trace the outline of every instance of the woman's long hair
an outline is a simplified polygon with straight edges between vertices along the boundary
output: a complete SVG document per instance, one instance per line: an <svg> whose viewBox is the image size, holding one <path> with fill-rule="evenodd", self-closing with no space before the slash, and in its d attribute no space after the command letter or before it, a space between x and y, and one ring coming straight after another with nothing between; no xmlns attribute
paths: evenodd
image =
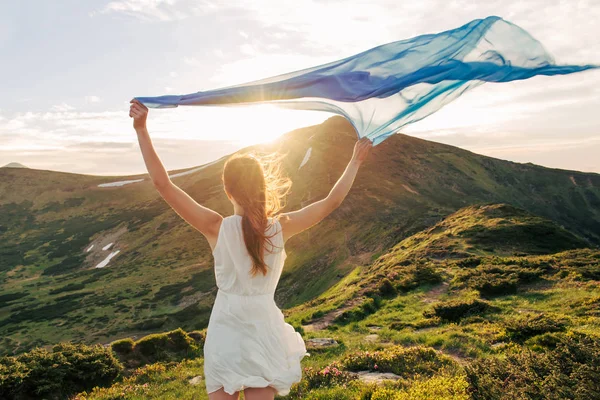
<svg viewBox="0 0 600 400"><path fill-rule="evenodd" d="M225 162L222 179L225 189L243 209L242 226L245 244L253 263L251 273L253 277L259 272L266 276L267 266L264 261L264 251L268 242L273 252L274 246L270 239L275 235L267 236L266 232L269 217L277 218L276 214L285 206L283 201L291 186L291 180L281 176L281 160L283 156L275 153L268 155L259 156L255 154L236 154Z"/></svg>

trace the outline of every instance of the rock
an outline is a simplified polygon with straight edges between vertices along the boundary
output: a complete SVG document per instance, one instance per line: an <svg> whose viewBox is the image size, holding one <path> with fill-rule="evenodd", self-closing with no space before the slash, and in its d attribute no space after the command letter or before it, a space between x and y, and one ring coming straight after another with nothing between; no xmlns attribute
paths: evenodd
<svg viewBox="0 0 600 400"><path fill-rule="evenodd" d="M202 379L202 376L197 376L189 380L189 384L193 385L197 385L201 383Z"/></svg>
<svg viewBox="0 0 600 400"><path fill-rule="evenodd" d="M379 339L379 335L377 334L370 334L364 337L366 338L364 340L367 342L377 342Z"/></svg>
<svg viewBox="0 0 600 400"><path fill-rule="evenodd" d="M387 380L391 380L395 381L401 379L401 377L393 373L387 372L389 373L384 373L368 371L360 371L356 373L359 380L363 381L363 382L371 384L371 383L380 384Z"/></svg>
<svg viewBox="0 0 600 400"><path fill-rule="evenodd" d="M311 339L307 339L305 342L307 348L326 348L333 347L338 345L337 341L332 338L313 338Z"/></svg>

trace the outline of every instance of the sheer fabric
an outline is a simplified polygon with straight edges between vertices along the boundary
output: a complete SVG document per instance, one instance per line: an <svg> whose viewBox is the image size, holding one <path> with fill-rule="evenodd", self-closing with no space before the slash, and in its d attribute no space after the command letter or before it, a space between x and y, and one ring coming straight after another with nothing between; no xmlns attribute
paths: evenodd
<svg viewBox="0 0 600 400"><path fill-rule="evenodd" d="M155 97L136 97L141 102L151 108L175 107L181 105L231 105L271 103L288 108L326 111L342 115L352 123L360 137L368 137L377 145L406 125L423 119L469 90L486 82L504 82L529 78L538 75L562 75L600 67L595 65L556 65L553 58L538 41L521 28L495 15L482 19L478 19L458 28L440 33L422 35L410 39L389 43L337 61L310 68L236 86L182 95L171 95Z"/></svg>

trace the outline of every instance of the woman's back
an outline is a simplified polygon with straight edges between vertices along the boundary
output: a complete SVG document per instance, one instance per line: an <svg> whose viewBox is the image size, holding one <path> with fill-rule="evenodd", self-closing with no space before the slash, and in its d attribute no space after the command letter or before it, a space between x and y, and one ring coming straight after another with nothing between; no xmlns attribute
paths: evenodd
<svg viewBox="0 0 600 400"><path fill-rule="evenodd" d="M255 276L251 276L252 260L245 245L242 227L242 216L235 214L224 218L221 224L216 245L213 252L217 287L224 292L239 295L273 295L278 283L286 256L281 225L276 219L269 218L267 230L265 232L273 246L266 242L264 254L264 261L267 266L267 275L258 272Z"/></svg>
<svg viewBox="0 0 600 400"><path fill-rule="evenodd" d="M242 227L242 216L233 215L223 219L214 251L215 271L218 290L211 314L204 347L206 385L209 394L222 388L230 394L248 387L258 388L272 386L281 395L286 395L293 383L300 381L301 377L300 361L307 353L302 337L291 325L285 323L283 314L274 302L274 295L286 256L281 226L278 220L270 219L266 232L275 248L267 244L264 253L264 260L267 267L266 276L259 272L255 276L251 276L252 260L245 245Z"/></svg>

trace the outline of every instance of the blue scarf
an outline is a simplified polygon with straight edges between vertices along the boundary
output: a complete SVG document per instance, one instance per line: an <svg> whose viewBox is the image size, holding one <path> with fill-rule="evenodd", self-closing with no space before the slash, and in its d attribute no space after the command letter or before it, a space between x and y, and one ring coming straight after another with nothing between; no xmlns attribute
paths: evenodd
<svg viewBox="0 0 600 400"><path fill-rule="evenodd" d="M469 90L485 82L504 82L529 78L538 75L562 75L600 67L596 65L556 65L552 57L538 41L521 28L496 16L475 20L459 28L435 34L426 34L409 39L385 44L343 59L307 69L235 86L183 95L170 95L155 97L135 97L149 108L164 108L182 105L222 105L272 103L286 108L327 111L345 116L353 125L359 137L368 137L377 145L406 125L423 119Z"/></svg>

